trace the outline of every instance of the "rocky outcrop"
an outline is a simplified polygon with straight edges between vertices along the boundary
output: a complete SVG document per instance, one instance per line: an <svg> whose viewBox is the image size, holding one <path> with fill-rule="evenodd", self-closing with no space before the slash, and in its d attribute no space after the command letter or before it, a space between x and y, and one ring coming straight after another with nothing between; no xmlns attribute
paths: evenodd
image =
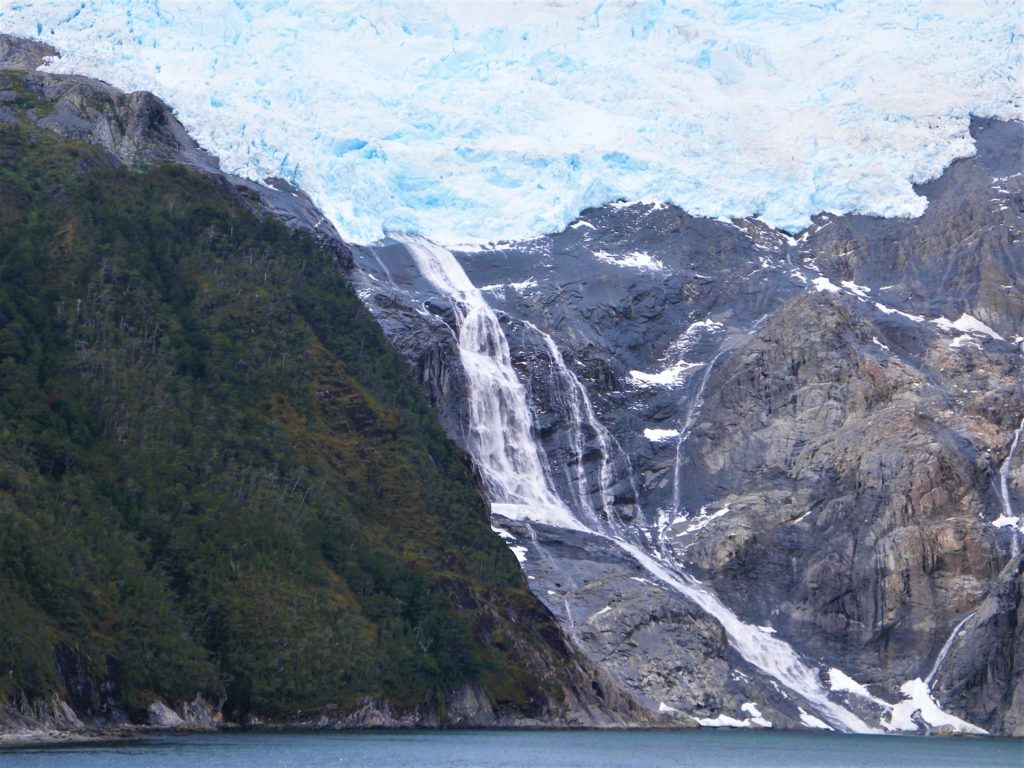
<svg viewBox="0 0 1024 768"><path fill-rule="evenodd" d="M24 89L38 97L41 106L28 114L32 122L59 135L103 147L122 165L135 166L163 162L172 162L206 173L232 188L258 212L272 214L291 226L311 233L331 252L342 266L350 265L348 250L333 227L304 192L282 179L268 179L262 184L221 171L218 160L195 142L164 102L149 92L124 93L109 85L86 77L51 74L37 70L47 58L60 55L46 44L0 34L0 70L19 71ZM4 101L0 93L0 111Z"/></svg>
<svg viewBox="0 0 1024 768"><path fill-rule="evenodd" d="M564 232L534 241L457 254L466 273L499 311L517 371L525 383L552 485L582 521L587 504L608 525L706 583L743 621L772 630L821 666L824 683L830 666L866 685L866 696L839 691L835 696L873 722L884 722L905 681L927 677L957 624L973 613L932 682L932 695L950 711L995 733L1017 733L1020 726L1019 662L1010 524L1024 502L1024 451L1010 455L1024 412L1024 262L1020 124L975 120L978 156L955 163L941 178L918 188L930 200L927 214L913 221L824 215L796 239L753 220L726 223L697 219L669 206L614 206L588 211ZM657 584L642 585L629 562L576 532L500 521L524 550L529 583L587 655L655 710L711 722L720 713L740 722L750 702L778 726L807 724L794 704L734 653L718 622ZM399 243L354 251L363 298L410 361L456 440L465 424L450 302L425 281ZM584 416L572 379L583 385L605 435ZM543 332L556 341L557 358L545 344Z"/></svg>
<svg viewBox="0 0 1024 768"><path fill-rule="evenodd" d="M1014 737L1024 736L1024 625L1020 618L1024 613L1024 562L1019 554L1005 566L968 622L937 673L935 689L939 698L954 710L971 713L974 721L991 730L997 730Z"/></svg>
<svg viewBox="0 0 1024 768"><path fill-rule="evenodd" d="M22 696L17 696L10 701L0 705L0 732L12 734L29 734L76 733L86 731L86 726L71 706L56 693L45 699L31 701Z"/></svg>
<svg viewBox="0 0 1024 768"><path fill-rule="evenodd" d="M44 64L47 58L58 56L57 51L51 46L45 43L0 34L0 70L33 71Z"/></svg>

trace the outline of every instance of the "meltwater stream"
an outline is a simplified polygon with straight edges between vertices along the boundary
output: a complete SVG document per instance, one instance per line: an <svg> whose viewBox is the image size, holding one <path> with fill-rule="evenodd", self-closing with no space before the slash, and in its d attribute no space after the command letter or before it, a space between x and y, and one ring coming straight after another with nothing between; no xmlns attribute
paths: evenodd
<svg viewBox="0 0 1024 768"><path fill-rule="evenodd" d="M422 275L442 294L452 299L456 321L460 360L466 373L469 416L467 447L483 474L493 504L511 517L525 516L562 527L583 528L551 488L538 447L532 436L532 419L527 403L525 390L512 367L508 343L496 315L473 284L450 251L423 238L394 236L410 253Z"/></svg>
<svg viewBox="0 0 1024 768"><path fill-rule="evenodd" d="M1020 515L1015 515L1010 499L1009 484L1009 474L1014 456L1020 443L1021 435L1024 430L1024 419L1022 419L1019 427L1016 432L1007 456L999 469L999 493L1001 504L1001 516L996 523L1012 525L1011 540L1012 555L1016 556L1020 551L1020 543L1021 531L1023 524Z"/></svg>
<svg viewBox="0 0 1024 768"><path fill-rule="evenodd" d="M409 251L423 277L454 303L461 361L466 374L469 402L469 449L484 476L495 512L506 517L584 531L615 544L664 586L690 600L719 621L725 629L730 643L745 660L809 703L819 715L839 730L862 733L874 730L851 712L830 699L815 670L803 662L791 646L758 627L742 622L720 600L687 575L681 574L631 541L606 519L599 521L591 504L584 520L573 515L569 505L558 497L544 468L542 451L534 437L525 389L512 366L509 348L498 318L450 251L421 237L392 237ZM599 435L605 435L584 393L571 392L575 417L586 418ZM538 329L555 361L562 361L551 338ZM584 389L572 375L569 387ZM590 494L577 483L581 496Z"/></svg>

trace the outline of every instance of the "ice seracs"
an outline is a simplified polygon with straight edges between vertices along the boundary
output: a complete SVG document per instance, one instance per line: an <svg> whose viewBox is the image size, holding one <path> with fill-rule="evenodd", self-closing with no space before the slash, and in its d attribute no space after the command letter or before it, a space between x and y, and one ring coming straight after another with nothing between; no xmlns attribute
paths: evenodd
<svg viewBox="0 0 1024 768"><path fill-rule="evenodd" d="M725 219L752 216L789 231L802 230L819 210L914 217L927 206L911 185L937 176L953 159L973 154L969 114L1013 119L1023 116L1018 0L812 3L700 0L684 3L567 0L563 2L422 3L411 0L313 4L296 0L138 0L25 0L0 4L0 31L40 38L64 52L55 69L98 77L126 90L149 89L172 104L186 128L230 170L253 178L282 177L303 187L348 240L371 243L388 231L415 232L448 244L522 238L562 229L584 209L614 200L672 202L693 214Z"/></svg>

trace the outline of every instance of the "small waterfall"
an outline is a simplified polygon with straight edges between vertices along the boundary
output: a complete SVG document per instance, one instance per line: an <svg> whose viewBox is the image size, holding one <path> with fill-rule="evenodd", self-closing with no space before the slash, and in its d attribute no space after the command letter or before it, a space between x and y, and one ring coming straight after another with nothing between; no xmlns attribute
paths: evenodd
<svg viewBox="0 0 1024 768"><path fill-rule="evenodd" d="M619 456L624 466L623 475L630 483L635 505L639 506L639 495L634 482L632 467L618 443L597 417L587 390L566 364L560 351L552 338L527 320L523 323L543 341L553 367L553 375L559 382L559 391L565 394L570 412L568 430L575 455L572 477L568 483L573 493L572 505L598 530L607 526L619 527L620 520L614 509L615 496L613 492L616 476L612 461L613 456ZM592 441L597 442L598 462L597 487L592 489L586 470L587 446Z"/></svg>
<svg viewBox="0 0 1024 768"><path fill-rule="evenodd" d="M507 517L581 530L614 544L668 589L691 601L722 623L732 646L747 661L814 706L815 710L841 730L861 733L873 730L850 711L830 700L815 671L803 662L791 646L758 627L745 623L691 577L676 572L625 538L626 532L609 525L595 526L574 517L569 507L553 492L534 433L525 391L512 366L508 344L497 317L451 252L422 238L392 237L408 249L423 276L454 303L461 361L466 374L469 402L469 448L487 483L494 511ZM602 448L600 504L607 507L609 433L599 424L585 389L567 367L550 337L539 331L562 378L570 384L577 443L583 450L582 425L593 429ZM709 375L721 352L710 362L687 414L685 431L691 428ZM593 511L588 484L577 482L576 487Z"/></svg>
<svg viewBox="0 0 1024 768"><path fill-rule="evenodd" d="M954 628L938 654L931 670L925 680L926 685L930 688L950 651L958 638L964 626L976 615L976 611L970 613L961 620Z"/></svg>
<svg viewBox="0 0 1024 768"><path fill-rule="evenodd" d="M712 372L715 366L724 353L724 350L719 352L708 362L698 387L688 406L686 415L676 443L676 450L673 480L673 512L676 517L680 514L681 494L681 465L683 444L690 434L694 425L695 420L703 404L703 394Z"/></svg>
<svg viewBox="0 0 1024 768"><path fill-rule="evenodd" d="M1013 530L1011 539L1012 555L1016 556L1020 552L1021 520L1014 513L1010 499L1009 484L1009 474L1014 456L1019 444L1022 432L1024 432L1024 418L1022 418L1020 425L1016 432L1007 456L999 469L999 494L1002 506L1002 518L1008 521L1014 521L1015 517L1017 522L1010 522Z"/></svg>

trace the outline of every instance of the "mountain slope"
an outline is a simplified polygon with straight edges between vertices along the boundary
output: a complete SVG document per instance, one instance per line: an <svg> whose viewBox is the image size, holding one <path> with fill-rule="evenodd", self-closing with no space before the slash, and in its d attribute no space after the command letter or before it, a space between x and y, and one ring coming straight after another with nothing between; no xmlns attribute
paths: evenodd
<svg viewBox="0 0 1024 768"><path fill-rule="evenodd" d="M587 211L563 233L455 253L453 260L499 315L515 370L528 394L535 442L549 469L550 485L575 515L576 526L550 525L538 515L499 521L525 548L529 584L591 657L650 707L680 722L814 727L806 713L844 728L821 694L877 728L985 730L1018 736L1022 731L1024 624L1018 620L1024 562L1019 553L1024 481L1024 266L1022 158L1024 127L1018 123L974 119L978 156L955 162L939 179L915 188L930 201L924 216L909 219L822 215L796 239L752 219L725 222L696 217L669 205L615 204ZM472 370L451 338L459 297L444 290L400 241L353 249L361 296L414 366L451 435L464 442ZM796 679L781 639L813 674ZM640 547L658 566L653 569L612 540Z"/></svg>
<svg viewBox="0 0 1024 768"><path fill-rule="evenodd" d="M491 530L472 464L447 439L401 357L391 347L336 265L342 255L276 219L247 184L154 160L179 152L186 138L162 105L147 95L124 97L97 82L0 70L0 601L0 697L8 726L40 722L73 728L86 719L139 720L162 699L187 719L227 718L300 721L319 712L323 723L397 724L600 721L603 703L590 686L595 675L576 660L549 613L530 595L512 554ZM4 59L32 67L33 49L5 38Z"/></svg>

